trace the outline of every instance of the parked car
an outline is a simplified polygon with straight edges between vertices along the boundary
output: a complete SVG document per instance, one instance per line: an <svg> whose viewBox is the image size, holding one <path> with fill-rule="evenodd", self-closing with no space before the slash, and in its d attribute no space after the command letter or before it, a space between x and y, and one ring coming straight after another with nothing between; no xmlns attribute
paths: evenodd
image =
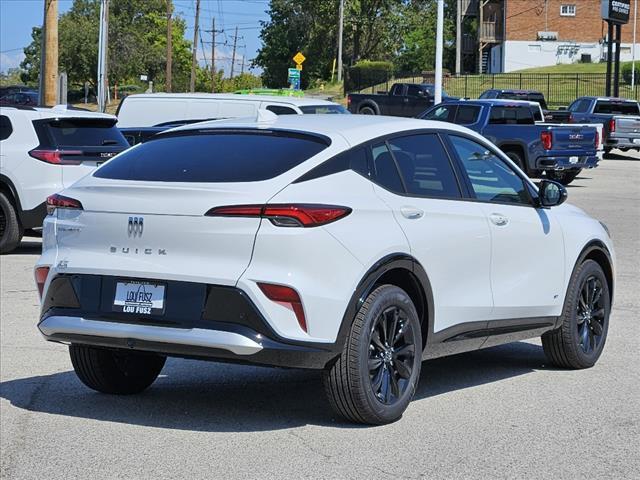
<svg viewBox="0 0 640 480"><path fill-rule="evenodd" d="M46 213L45 201L48 196L61 190L95 169L100 164L128 147L125 139L115 126L116 118L110 115L68 110L63 106L51 108L22 108L0 107L0 253L8 253L18 246L25 230L41 227Z"/></svg>
<svg viewBox="0 0 640 480"><path fill-rule="evenodd" d="M607 153L616 147L622 151L635 150L640 151L640 105L638 101L619 98L603 97L582 97L575 100L569 107L574 122L587 123L598 123L604 125L604 148Z"/></svg>
<svg viewBox="0 0 640 480"><path fill-rule="evenodd" d="M39 101L39 96L37 92L17 92L13 93L10 93L0 97L0 106L37 106Z"/></svg>
<svg viewBox="0 0 640 480"><path fill-rule="evenodd" d="M581 210L563 203L568 192L558 183L543 179L538 187L498 148L471 130L453 124L374 116L262 116L257 121L206 122L172 129L126 151L48 201L52 214L45 219L43 251L34 272L43 303L38 328L47 340L66 343L78 378L92 389L109 394L137 394L153 383L169 356L322 370L329 402L340 415L354 422L381 424L397 420L411 402L419 379L422 360L539 336L551 364L566 368L585 368L595 364L605 345L614 286L614 252L606 227Z"/></svg>
<svg viewBox="0 0 640 480"><path fill-rule="evenodd" d="M369 115L387 115L405 117L414 117L433 105L434 101L435 87L431 84L395 83L388 93L368 94L349 94L347 98L348 110L353 113ZM443 101L458 100L454 97L450 97L443 91Z"/></svg>
<svg viewBox="0 0 640 480"><path fill-rule="evenodd" d="M571 112L565 109L553 110L549 109L543 93L535 90L509 89L490 89L485 91L480 95L479 99L494 99L517 100L531 101L539 103L543 111L544 120L548 122L563 123L571 123Z"/></svg>
<svg viewBox="0 0 640 480"><path fill-rule="evenodd" d="M541 177L543 174L566 185L572 182L583 168L596 168L599 160L598 153L599 141L596 127L577 125L554 125L536 124L530 102L495 100L474 100L451 102L434 106L419 117L428 120L438 120L460 124L481 134L504 151L517 165L531 177Z"/></svg>
<svg viewBox="0 0 640 480"><path fill-rule="evenodd" d="M116 112L119 128L157 127L215 119L246 117L255 117L258 109L265 109L278 115L295 114L344 114L348 112L344 107L336 103L312 98L284 97L257 95L219 94L175 94L156 93L129 95L122 100Z"/></svg>

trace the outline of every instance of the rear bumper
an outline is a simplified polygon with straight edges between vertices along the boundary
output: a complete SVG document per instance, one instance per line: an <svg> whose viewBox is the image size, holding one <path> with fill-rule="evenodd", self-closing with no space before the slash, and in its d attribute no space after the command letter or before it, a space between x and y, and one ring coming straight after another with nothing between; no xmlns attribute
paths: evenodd
<svg viewBox="0 0 640 480"><path fill-rule="evenodd" d="M41 317L38 327L43 336L50 341L113 348L149 351L165 355L286 367L322 369L339 354L338 344L294 341L279 337L272 329L248 296L239 288L186 282L166 281L167 303L164 313L160 315L142 315L112 311L112 306L116 277L92 275L68 274L54 276L45 293Z"/></svg>
<svg viewBox="0 0 640 480"><path fill-rule="evenodd" d="M540 170L553 170L557 171L573 169L589 169L598 167L599 156L595 155L593 156L579 156L575 157L569 156L559 156L541 157L536 160L536 167Z"/></svg>
<svg viewBox="0 0 640 480"><path fill-rule="evenodd" d="M605 146L609 148L621 148L636 149L640 150L640 143L635 143L634 140L640 142L640 135L619 136L615 134L608 136L605 142Z"/></svg>
<svg viewBox="0 0 640 480"><path fill-rule="evenodd" d="M24 229L41 228L43 224L44 219L47 214L46 205L45 201L32 210L20 211L19 216L20 222L23 228Z"/></svg>

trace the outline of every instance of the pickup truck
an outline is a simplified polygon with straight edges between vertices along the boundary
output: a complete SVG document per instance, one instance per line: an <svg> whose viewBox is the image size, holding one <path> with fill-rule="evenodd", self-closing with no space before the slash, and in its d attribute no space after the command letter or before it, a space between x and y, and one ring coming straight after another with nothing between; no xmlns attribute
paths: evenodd
<svg viewBox="0 0 640 480"><path fill-rule="evenodd" d="M368 94L349 94L347 97L348 110L352 113L372 115L386 115L406 117L414 117L430 107L434 105L434 98L435 86L430 84L395 83L388 93ZM442 97L442 101L458 100L454 97L449 97L443 90Z"/></svg>
<svg viewBox="0 0 640 480"><path fill-rule="evenodd" d="M640 151L640 105L638 101L619 98L603 97L579 97L569 107L572 117L572 121L578 123L598 123L604 125L604 137L603 141L606 154L615 148L625 151L632 149Z"/></svg>
<svg viewBox="0 0 640 480"><path fill-rule="evenodd" d="M517 100L530 101L539 103L543 113L544 121L548 122L565 123L571 123L571 114L567 109L553 110L549 109L543 93L535 90L507 89L489 89L482 93L479 98L482 99L496 99Z"/></svg>
<svg viewBox="0 0 640 480"><path fill-rule="evenodd" d="M497 146L516 164L531 177L546 177L560 182L566 185L572 182L582 169L596 167L599 160L597 152L600 140L596 126L578 125L554 125L536 124L530 102L494 100L472 100L441 103L424 112L420 117L424 119L445 121L462 125L481 134Z"/></svg>

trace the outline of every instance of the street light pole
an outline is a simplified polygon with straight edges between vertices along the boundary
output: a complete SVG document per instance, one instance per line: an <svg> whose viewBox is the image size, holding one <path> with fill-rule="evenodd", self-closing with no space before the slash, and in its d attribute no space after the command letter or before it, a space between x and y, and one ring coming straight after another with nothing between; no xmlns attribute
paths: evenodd
<svg viewBox="0 0 640 480"><path fill-rule="evenodd" d="M106 104L107 94L106 89L107 85L107 81L106 77L107 73L107 64L108 34L108 18L109 0L101 0L100 17L98 55L97 89L98 111L103 112L106 110Z"/></svg>
<svg viewBox="0 0 640 480"><path fill-rule="evenodd" d="M635 0L634 15L633 35L632 56L632 70L631 85L632 91L635 87L635 63L636 55L635 57L636 51L636 38L637 18L638 4L638 0Z"/></svg>
<svg viewBox="0 0 640 480"><path fill-rule="evenodd" d="M442 100L442 73L443 51L443 43L444 11L444 0L437 0L437 21L436 44L435 73L435 81L434 104L439 104Z"/></svg>

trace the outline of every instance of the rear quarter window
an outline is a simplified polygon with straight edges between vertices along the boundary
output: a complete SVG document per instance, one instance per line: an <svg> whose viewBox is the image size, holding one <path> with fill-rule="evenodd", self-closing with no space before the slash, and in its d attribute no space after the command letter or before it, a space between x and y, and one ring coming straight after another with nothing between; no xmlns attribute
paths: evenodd
<svg viewBox="0 0 640 480"><path fill-rule="evenodd" d="M288 132L260 131L198 131L177 135L161 135L123 153L95 171L94 176L100 178L143 181L216 183L261 181L273 178L297 166L327 148L329 141L319 137Z"/></svg>
<svg viewBox="0 0 640 480"><path fill-rule="evenodd" d="M0 140L5 140L10 137L13 131L12 125L10 120L7 116L3 115L1 116L0 117Z"/></svg>

